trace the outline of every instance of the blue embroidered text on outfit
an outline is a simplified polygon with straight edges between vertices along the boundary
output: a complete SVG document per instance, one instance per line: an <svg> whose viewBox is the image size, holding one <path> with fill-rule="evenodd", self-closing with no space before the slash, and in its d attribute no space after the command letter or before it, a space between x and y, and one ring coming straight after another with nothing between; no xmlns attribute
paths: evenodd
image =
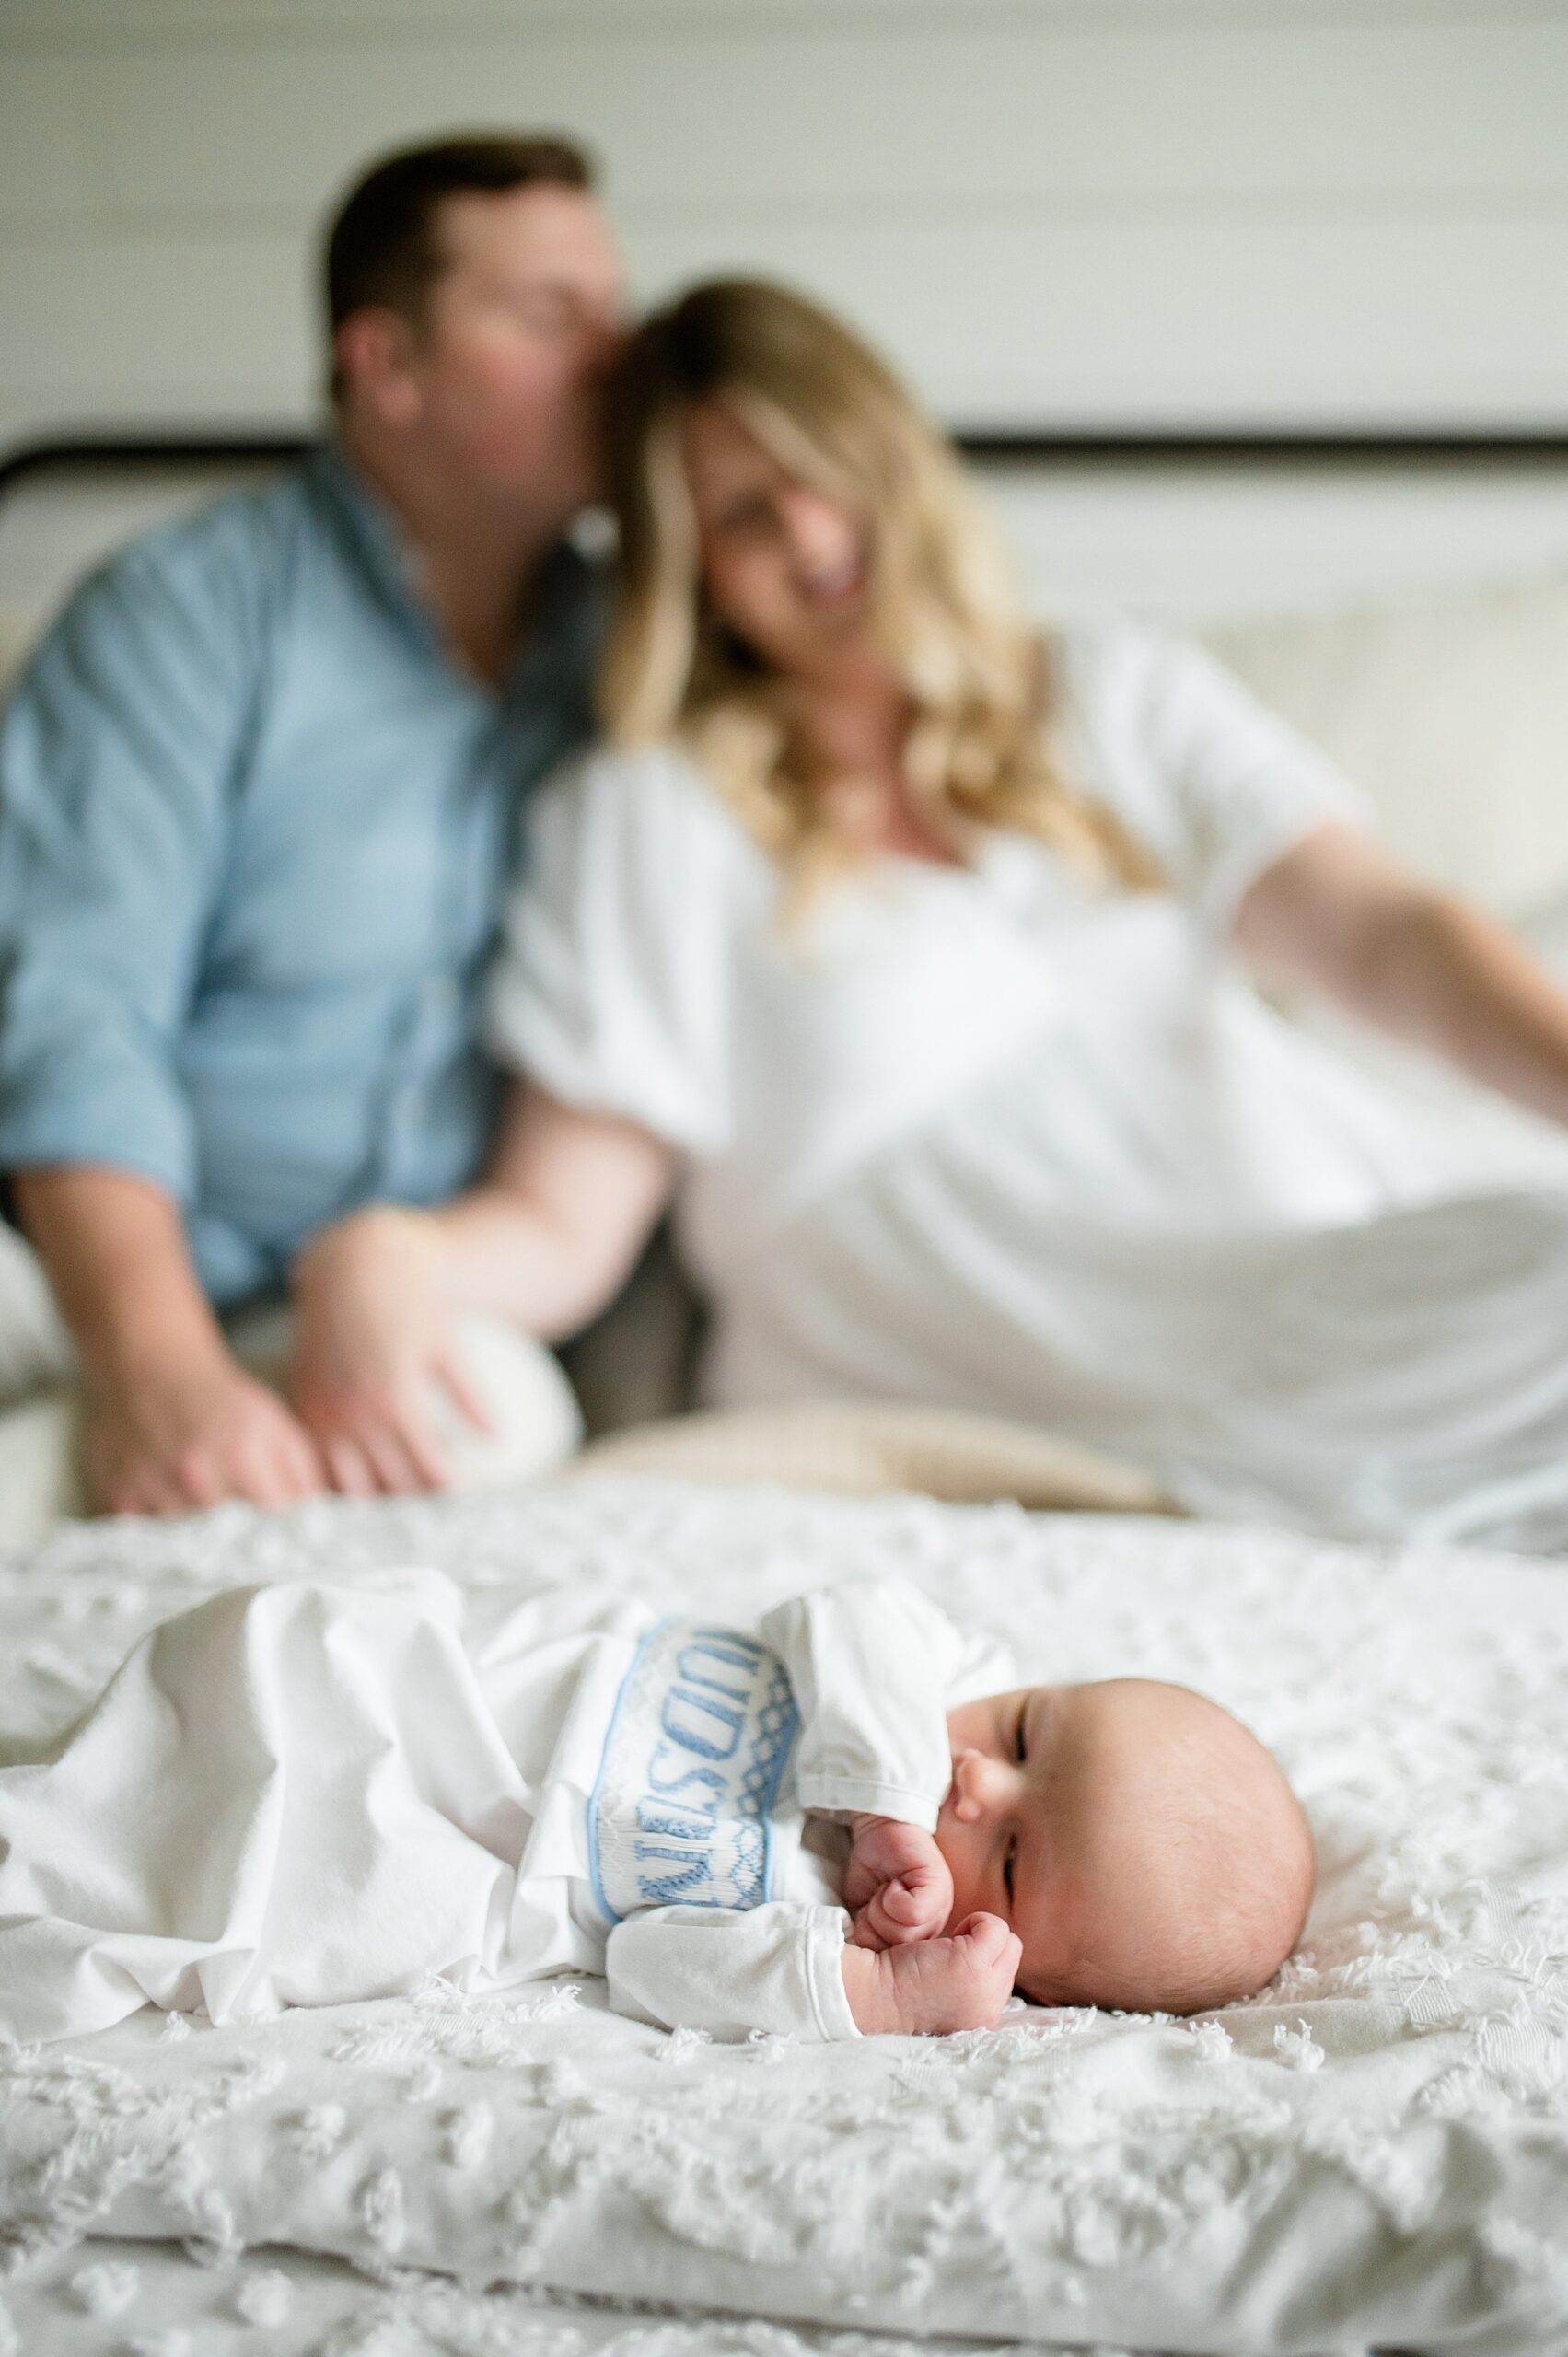
<svg viewBox="0 0 1568 2357"><path fill-rule="evenodd" d="M736 1631L671 1619L644 1638L621 1687L589 1805L589 1836L597 1898L607 1914L617 1921L638 1909L677 1903L749 1910L769 1898L769 1819L798 1720L784 1666L768 1649Z"/></svg>

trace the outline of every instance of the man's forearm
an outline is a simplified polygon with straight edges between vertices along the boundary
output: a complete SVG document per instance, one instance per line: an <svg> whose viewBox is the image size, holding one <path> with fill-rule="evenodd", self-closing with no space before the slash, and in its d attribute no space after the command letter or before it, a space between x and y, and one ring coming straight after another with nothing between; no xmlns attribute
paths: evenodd
<svg viewBox="0 0 1568 2357"><path fill-rule="evenodd" d="M190 1261L180 1208L163 1189L129 1172L99 1166L52 1166L26 1169L15 1175L14 1194L21 1225L43 1264L88 1376L113 1377L179 1361L190 1364L227 1356L223 1336Z"/></svg>
<svg viewBox="0 0 1568 2357"><path fill-rule="evenodd" d="M236 1364L191 1263L179 1207L162 1189L130 1173L98 1166L29 1168L16 1180L17 1208L79 1347L87 1408L83 1453L89 1491L99 1504L118 1512L180 1513L237 1496L264 1506L288 1505L321 1488L320 1466L310 1440L280 1400Z"/></svg>

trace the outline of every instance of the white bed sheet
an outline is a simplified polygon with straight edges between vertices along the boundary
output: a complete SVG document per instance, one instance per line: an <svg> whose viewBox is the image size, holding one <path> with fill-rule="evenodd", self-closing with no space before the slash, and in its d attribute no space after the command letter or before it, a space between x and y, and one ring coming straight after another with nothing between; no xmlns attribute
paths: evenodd
<svg viewBox="0 0 1568 2357"><path fill-rule="evenodd" d="M1009 2357L1009 2350L1035 2357L1040 2345L863 2332L706 2315L690 2308L649 2310L505 2286L475 2291L441 2275L407 2270L377 2283L344 2262L276 2248L219 2260L192 2257L177 2245L105 2239L45 2261L8 2292L9 2348L31 2357Z"/></svg>
<svg viewBox="0 0 1568 2357"><path fill-rule="evenodd" d="M47 2349L28 2322L46 2306L87 2315L70 2287L102 2237L194 2247L221 2270L254 2269L273 2244L354 2261L409 2302L432 2270L459 2278L470 2322L450 2346L529 2350L513 2293L470 2299L484 2284L681 2304L777 2321L777 2342L683 2324L680 2348L796 2348L799 2326L1238 2352L1395 2345L1496 2352L1568 2348L1568 1589L1557 1566L1472 1554L1325 1548L1294 1535L609 1481L500 1500L307 1510L272 1521L232 1508L178 1526L77 1526L0 1573L0 1726L24 1733L64 1724L143 1627L223 1585L311 1570L429 1561L462 1582L587 1583L742 1618L809 1578L893 1570L927 1585L956 1614L1009 1633L1028 1672L1059 1678L1134 1669L1189 1679L1238 1709L1282 1751L1318 1829L1323 1878L1306 1947L1272 1991L1200 2024L1035 2011L993 2035L819 2049L771 2039L730 2049L609 2016L590 1982L552 1984L479 2005L445 1991L229 2031L149 2016L75 2045L0 2055L0 2292L17 2346ZM95 2347L158 2346L129 2307Z"/></svg>

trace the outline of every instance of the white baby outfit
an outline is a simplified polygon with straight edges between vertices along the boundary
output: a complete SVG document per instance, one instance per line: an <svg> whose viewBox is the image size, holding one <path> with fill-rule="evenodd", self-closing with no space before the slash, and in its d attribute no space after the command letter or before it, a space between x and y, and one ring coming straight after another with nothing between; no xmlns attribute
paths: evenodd
<svg viewBox="0 0 1568 2357"><path fill-rule="evenodd" d="M834 887L794 931L782 918L780 876L700 770L679 750L592 754L544 791L494 993L496 1049L562 1100L636 1120L680 1152L678 1238L714 1312L702 1388L714 1406L851 1397L921 1400L1041 1422L1143 1461L1192 1507L1376 1535L1418 1529L1551 1545L1568 1534L1568 1188L1486 1192L1463 1148L1262 1002L1226 946L1236 907L1261 871L1325 821L1361 819L1360 800L1337 772L1196 648L1124 624L1070 630L1061 642L1060 765L1156 856L1167 891L1091 893L1036 839L981 831L967 867L888 856Z"/></svg>
<svg viewBox="0 0 1568 2357"><path fill-rule="evenodd" d="M478 1992L565 1970L607 1974L610 2004L639 2018L734 2037L768 2029L818 2040L856 2037L842 1974L846 1817L865 1810L933 1829L950 1775L946 1708L1009 1683L1010 1663L991 1641L964 1639L918 1590L888 1580L820 1590L774 1607L754 1632L553 1593L517 1605L483 1591L466 1597L441 1573L412 1571L347 1586L313 1581L233 1591L160 1625L137 1643L95 1707L46 1759L0 1769L0 2038L52 2038L106 2027L148 2003L230 2020L408 1991L432 1973Z"/></svg>

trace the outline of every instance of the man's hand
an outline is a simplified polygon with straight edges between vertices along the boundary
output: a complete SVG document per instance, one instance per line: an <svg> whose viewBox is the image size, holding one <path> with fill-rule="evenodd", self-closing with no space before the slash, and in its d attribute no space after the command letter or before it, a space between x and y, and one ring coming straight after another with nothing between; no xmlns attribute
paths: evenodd
<svg viewBox="0 0 1568 2357"><path fill-rule="evenodd" d="M845 1990L855 2026L865 2034L938 2034L994 2026L1007 2003L1022 1959L1021 1941L998 1917L979 1912L967 1918L948 1935L876 1951L846 1943L842 1964Z"/></svg>
<svg viewBox="0 0 1568 2357"><path fill-rule="evenodd" d="M30 1167L15 1175L17 1205L79 1349L85 1409L84 1469L94 1502L115 1511L174 1515L238 1496L265 1506L285 1506L321 1489L323 1470L312 1442L281 1400L237 1364L194 1274L180 1206L163 1188L127 1170L70 1165Z"/></svg>
<svg viewBox="0 0 1568 2357"><path fill-rule="evenodd" d="M851 1854L845 1878L844 1899L854 1918L850 1938L856 1945L877 1949L929 1940L943 1930L953 1906L952 1877L932 1834L898 1819L863 1815L853 1819Z"/></svg>
<svg viewBox="0 0 1568 2357"><path fill-rule="evenodd" d="M84 1469L92 1496L111 1512L176 1515L238 1497L265 1507L285 1507L321 1490L322 1469L315 1446L295 1416L276 1395L219 1350L85 1382Z"/></svg>
<svg viewBox="0 0 1568 2357"><path fill-rule="evenodd" d="M419 1213L384 1205L354 1214L315 1237L295 1265L296 1338L287 1381L288 1396L319 1450L331 1486L351 1495L442 1489L450 1476L439 1431L438 1403L443 1393L477 1429L491 1429L484 1404L469 1382L459 1352L446 1282L447 1243L436 1221Z"/></svg>

